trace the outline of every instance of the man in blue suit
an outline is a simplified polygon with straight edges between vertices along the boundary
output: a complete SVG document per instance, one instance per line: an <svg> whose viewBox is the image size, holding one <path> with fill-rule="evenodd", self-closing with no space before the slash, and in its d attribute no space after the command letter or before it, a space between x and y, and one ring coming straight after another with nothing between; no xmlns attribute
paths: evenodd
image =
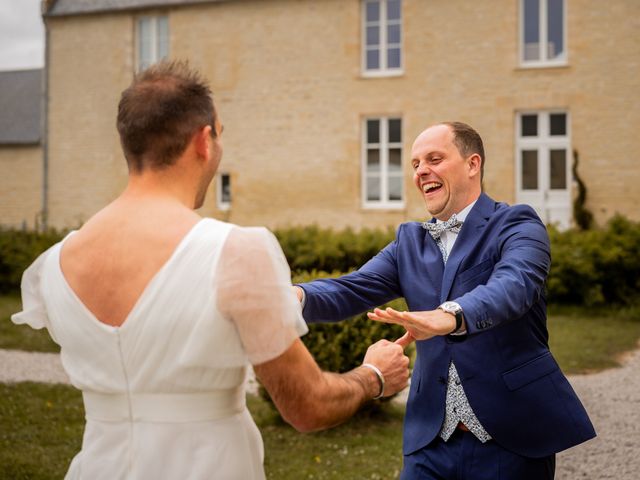
<svg viewBox="0 0 640 480"><path fill-rule="evenodd" d="M533 209L525 205L510 206L496 202L483 193L481 185L485 159L482 141L477 132L466 124L455 122L434 125L420 134L412 146L411 161L415 182L433 219L429 222L401 224L395 240L359 270L339 278L318 280L298 286L307 322L338 321L396 298L405 297L409 312L376 309L368 315L373 320L401 324L408 330L405 336L416 340L417 354L405 416L403 449L404 465L401 479L537 480L554 479L556 453L596 436L586 412L549 350L544 285L550 266L550 249L547 231Z"/></svg>

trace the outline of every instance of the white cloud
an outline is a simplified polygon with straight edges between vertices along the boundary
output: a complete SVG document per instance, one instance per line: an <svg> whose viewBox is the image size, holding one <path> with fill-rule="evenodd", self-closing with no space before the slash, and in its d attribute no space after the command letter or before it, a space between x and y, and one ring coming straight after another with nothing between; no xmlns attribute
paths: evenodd
<svg viewBox="0 0 640 480"><path fill-rule="evenodd" d="M44 66L44 28L40 13L40 0L0 0L0 70L17 70L31 68L38 68Z"/></svg>

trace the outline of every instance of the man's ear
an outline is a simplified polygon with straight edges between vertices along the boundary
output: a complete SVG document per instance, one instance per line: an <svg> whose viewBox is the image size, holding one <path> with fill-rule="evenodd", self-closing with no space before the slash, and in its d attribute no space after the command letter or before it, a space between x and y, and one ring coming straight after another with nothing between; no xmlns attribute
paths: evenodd
<svg viewBox="0 0 640 480"><path fill-rule="evenodd" d="M476 153L471 155L468 159L469 172L469 176L472 177L481 173L482 160L479 154Z"/></svg>
<svg viewBox="0 0 640 480"><path fill-rule="evenodd" d="M207 125L197 131L194 137L195 146L196 152L199 157L206 159L210 159L210 150L213 146L211 141L211 126Z"/></svg>

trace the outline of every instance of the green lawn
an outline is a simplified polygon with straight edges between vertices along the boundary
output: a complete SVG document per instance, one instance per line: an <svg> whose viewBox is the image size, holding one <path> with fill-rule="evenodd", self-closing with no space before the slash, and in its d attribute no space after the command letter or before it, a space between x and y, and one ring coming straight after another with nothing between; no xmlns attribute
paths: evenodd
<svg viewBox="0 0 640 480"><path fill-rule="evenodd" d="M265 467L268 478L281 480L318 479L396 479L402 462L401 450L402 408L391 404L361 414L344 425L329 431L311 434L300 434L281 422L269 404L255 396L249 396L249 407L262 433L265 445ZM0 479L62 479L70 460L80 447L84 419L81 394L72 387L31 383L0 384ZM582 373L615 366L621 353L634 348L640 337L640 308L610 311L578 308L551 308L549 317L550 347L566 373ZM0 297L0 348L18 348L41 351L58 351L44 331L34 332L28 327L17 327L10 322L9 315L19 309L20 301L14 297Z"/></svg>
<svg viewBox="0 0 640 480"><path fill-rule="evenodd" d="M74 454L79 450L84 426L84 410L80 392L70 386L42 384L28 382L16 384L0 384L0 479L28 480L62 479Z"/></svg>
<svg viewBox="0 0 640 480"><path fill-rule="evenodd" d="M618 366L621 354L637 347L640 336L640 307L613 310L559 307L554 307L549 310L548 327L550 334L550 348L564 372L569 374L580 373L586 373Z"/></svg>

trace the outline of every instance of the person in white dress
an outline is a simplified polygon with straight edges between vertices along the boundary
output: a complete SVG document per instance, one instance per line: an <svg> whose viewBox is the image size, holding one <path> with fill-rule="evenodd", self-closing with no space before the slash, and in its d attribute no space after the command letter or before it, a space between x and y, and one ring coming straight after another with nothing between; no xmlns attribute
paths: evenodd
<svg viewBox="0 0 640 480"><path fill-rule="evenodd" d="M341 375L321 371L298 337L308 331L291 285L289 268L275 237L263 227L244 228L200 216L193 211L201 206L222 155L221 127L208 85L183 62L162 62L141 73L123 93L119 104L117 126L129 170L128 184L120 196L75 231L41 255L24 273L22 283L23 311L12 316L13 322L46 329L61 348L61 360L74 386L82 390L87 420L81 450L71 462L66 479L229 479L248 480L264 478L262 438L245 406L244 380L250 364L284 418L302 432L332 427L350 417L363 403L375 397L392 395L407 386L409 360L403 353L404 344L382 340L369 347L362 366Z"/></svg>

